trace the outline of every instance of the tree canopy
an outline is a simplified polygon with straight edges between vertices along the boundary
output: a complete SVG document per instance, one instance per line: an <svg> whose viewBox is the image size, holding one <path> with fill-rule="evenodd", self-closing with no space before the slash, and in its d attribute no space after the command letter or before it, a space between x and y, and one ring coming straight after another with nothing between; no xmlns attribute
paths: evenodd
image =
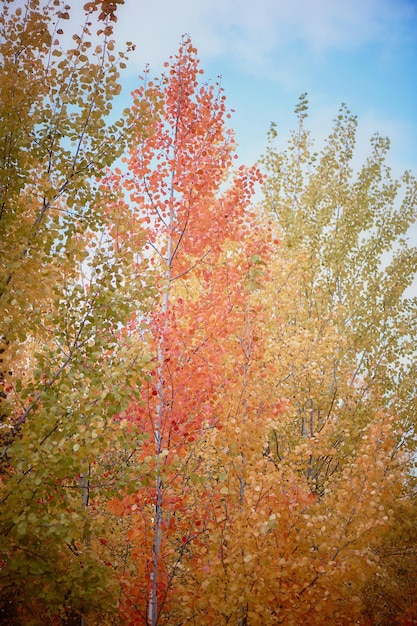
<svg viewBox="0 0 417 626"><path fill-rule="evenodd" d="M296 128L286 146L279 146L278 125L271 124L266 152L257 166L236 166L236 145L225 94L219 82L205 81L192 40L186 36L158 79L145 70L122 117L116 121L111 106L122 90L120 74L135 46L119 52L111 35L120 2L86 2L84 24L65 47L72 9L59 0L49 3L30 0L24 8L2 0L0 54L2 71L0 201L1 412L0 521L0 616L4 624L95 624L256 626L260 624L404 625L415 622L415 511L413 463L416 437L415 348L417 298L409 295L416 274L417 250L407 238L417 216L416 180L409 171L396 180L388 167L389 141L377 135L371 139L369 156L362 167L353 167L357 119L343 104L323 148L316 152L308 127L308 103L304 94L296 107Z"/></svg>

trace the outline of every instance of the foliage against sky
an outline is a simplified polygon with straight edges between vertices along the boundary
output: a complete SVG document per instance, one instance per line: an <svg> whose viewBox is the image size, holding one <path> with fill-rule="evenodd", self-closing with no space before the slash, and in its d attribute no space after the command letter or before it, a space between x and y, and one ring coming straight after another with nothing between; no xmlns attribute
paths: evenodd
<svg viewBox="0 0 417 626"><path fill-rule="evenodd" d="M120 92L119 70L127 61L111 39L117 5L109 2L86 3L89 19L69 50L61 50L71 10L58 1L46 8L33 1L30 10L11 17L3 10L1 127L2 133L2 329L1 612L12 623L59 623L65 616L80 623L206 624L364 624L393 618L404 624L413 617L412 595L398 594L397 580L411 585L416 565L403 515L415 515L408 489L408 452L414 445L415 368L412 339L416 302L402 297L415 272L415 251L404 238L416 215L415 181L409 173L397 182L387 168L388 142L375 136L370 156L356 176L351 169L357 119L343 106L321 155L313 152L306 127L307 103L303 96L297 107L297 127L286 150L276 149L274 125L262 167L234 167L236 144L222 87L203 78L194 44L187 35L156 81L145 72L121 121L109 124L110 104ZM255 185L264 180L262 207L253 202ZM398 568L392 562L392 544L397 548ZM384 591L391 602L381 606Z"/></svg>

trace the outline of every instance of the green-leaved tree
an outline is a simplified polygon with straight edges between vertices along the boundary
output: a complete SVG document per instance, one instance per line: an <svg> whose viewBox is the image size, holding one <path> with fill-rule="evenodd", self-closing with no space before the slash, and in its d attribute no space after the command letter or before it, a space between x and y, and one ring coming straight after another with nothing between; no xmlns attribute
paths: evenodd
<svg viewBox="0 0 417 626"><path fill-rule="evenodd" d="M85 614L113 608L117 599L116 564L90 548L103 531L101 520L89 503L99 497L105 501L128 475L123 471L133 453L123 426L114 417L138 391L145 354L142 341L132 342L128 327L133 311L142 311L150 291L143 278L140 233L135 241L120 246L116 231L124 229L128 216L118 212L114 196L100 180L107 168L114 163L142 119L109 122L113 98L120 92L119 71L125 64L125 52L117 52L111 37L117 2L90 2L85 5L85 23L65 49L71 7L59 1L45 3L31 0L23 7L8 0L1 0L0 55L2 88L0 99L0 306L1 368L0 581L0 620L7 624L46 623L54 615ZM109 476L105 466L111 462L117 469Z"/></svg>

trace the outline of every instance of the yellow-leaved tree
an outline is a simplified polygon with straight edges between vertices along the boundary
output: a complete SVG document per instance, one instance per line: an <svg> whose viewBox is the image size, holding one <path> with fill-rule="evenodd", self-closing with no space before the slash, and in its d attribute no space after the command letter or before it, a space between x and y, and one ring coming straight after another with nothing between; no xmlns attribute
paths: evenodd
<svg viewBox="0 0 417 626"><path fill-rule="evenodd" d="M417 222L416 180L408 171L399 179L394 179L386 162L390 141L377 135L371 140L371 154L357 172L353 166L357 119L343 105L321 153L313 153L310 135L305 126L308 104L304 94L296 109L298 124L285 150L277 150L277 129L273 124L269 134L270 145L263 161L267 175L264 191L263 211L274 223L282 244L271 267L272 286L268 294L273 329L268 359L280 354L281 371L275 384L291 403L291 409L270 436L269 451L279 467L289 466L304 476L311 492L317 495L316 510L321 512L308 521L313 536L318 519L330 544L334 530L346 544L334 550L342 561L343 552L354 560L349 565L341 564L350 583L343 593L346 604L334 623L355 623L367 601L361 586L380 560L381 546L372 525L391 524L390 539L397 533L402 544L401 514L396 514L396 501L402 510L415 447L416 362L413 338L416 326L417 301L412 289L417 267L417 249L408 242L408 230ZM314 542L311 549L314 555L318 544ZM342 502L347 511L340 516Z"/></svg>
<svg viewBox="0 0 417 626"><path fill-rule="evenodd" d="M131 131L141 122L126 118L111 124L109 119L113 98L120 92L119 71L124 64L125 52L117 53L111 37L117 2L88 2L85 6L85 21L66 48L71 9L66 3L31 0L24 4L2 0L0 14L0 57L2 86L0 100L0 227L1 447L0 499L0 621L7 624L46 623L54 616L82 615L116 608L117 586L113 567L90 548L95 536L106 532L88 501L99 492L104 500L125 477L123 454L130 455L124 429L112 419L134 394L144 357L142 344L131 345L117 330L128 325L133 310L139 311L149 293L142 276L141 245L115 247L113 233L115 221L123 229L123 217L108 210L113 195L97 181L122 151ZM119 468L111 480L106 478L103 458L112 452ZM114 387L118 377L130 383L128 388Z"/></svg>

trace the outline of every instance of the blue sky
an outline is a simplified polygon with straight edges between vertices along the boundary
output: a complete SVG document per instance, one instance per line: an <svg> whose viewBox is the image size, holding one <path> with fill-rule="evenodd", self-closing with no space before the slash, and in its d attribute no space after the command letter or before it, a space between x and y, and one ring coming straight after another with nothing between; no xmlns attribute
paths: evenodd
<svg viewBox="0 0 417 626"><path fill-rule="evenodd" d="M392 144L390 161L395 171L411 169L417 173L417 0L127 0L120 10L116 33L119 43L124 40L131 40L138 46L131 58L125 81L128 89L134 86L136 77L148 62L151 67L151 75L158 75L165 59L176 53L182 35L188 32L197 48L206 77L215 80L220 74L229 106L236 110L231 122L236 131L240 159L248 164L256 160L265 148L266 133L271 121L276 121L283 146L294 123L293 110L301 93L307 92L310 105L309 126L319 141L327 135L341 103L345 102L358 119L358 159L363 159L367 155L369 138L376 132L390 137Z"/></svg>

